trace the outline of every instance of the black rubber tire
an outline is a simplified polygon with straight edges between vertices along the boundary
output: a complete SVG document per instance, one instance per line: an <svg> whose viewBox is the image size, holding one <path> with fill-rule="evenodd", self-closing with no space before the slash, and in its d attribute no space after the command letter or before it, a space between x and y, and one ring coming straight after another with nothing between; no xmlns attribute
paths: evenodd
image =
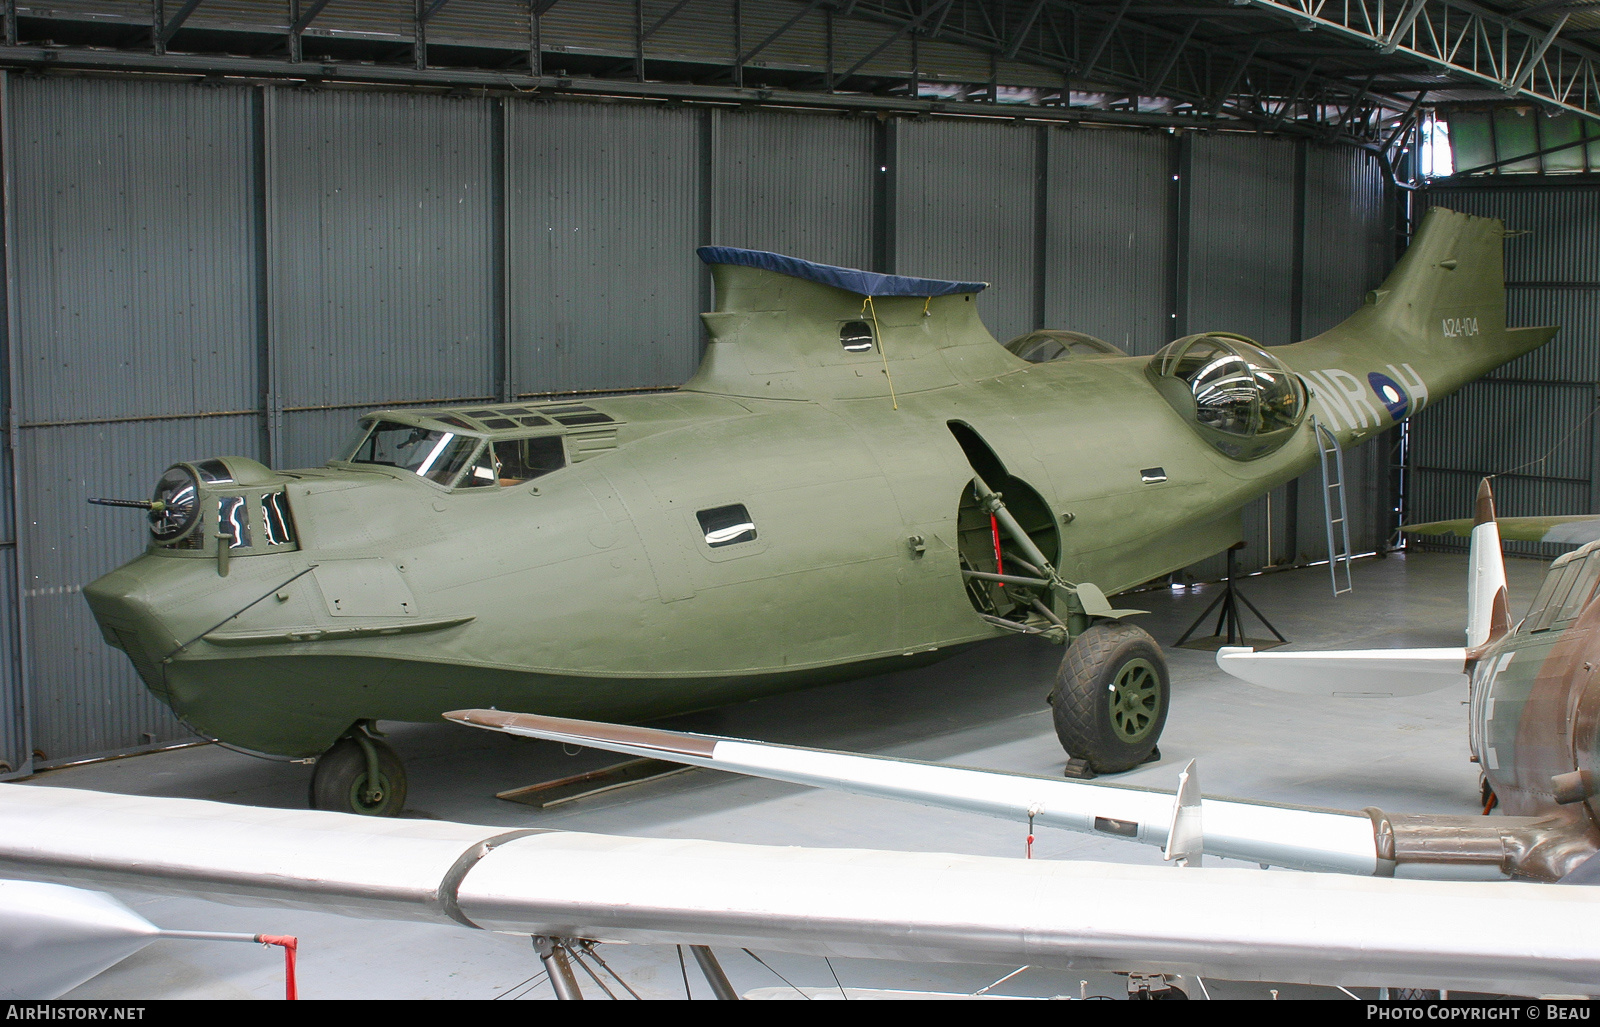
<svg viewBox="0 0 1600 1027"><path fill-rule="evenodd" d="M1058 738L1069 757L1085 759L1096 773L1115 773L1130 770L1144 762L1155 749L1167 716L1170 694L1167 664L1159 646L1145 630L1130 624L1103 622L1092 625L1071 643L1063 659L1051 697L1053 721ZM1148 698L1135 710L1117 707L1119 677L1126 672L1125 684L1133 680Z"/></svg>
<svg viewBox="0 0 1600 1027"><path fill-rule="evenodd" d="M314 809L374 816L396 816L404 809L407 785L403 764L390 746L377 739L368 739L377 752L381 799L375 803L364 802L361 796L367 783L368 767L365 752L360 742L348 736L337 742L317 760L310 785L310 804Z"/></svg>

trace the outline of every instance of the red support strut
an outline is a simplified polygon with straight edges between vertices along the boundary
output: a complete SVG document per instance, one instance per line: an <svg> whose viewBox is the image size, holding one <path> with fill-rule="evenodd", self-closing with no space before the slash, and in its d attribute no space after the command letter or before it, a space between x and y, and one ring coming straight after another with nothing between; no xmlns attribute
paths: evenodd
<svg viewBox="0 0 1600 1027"><path fill-rule="evenodd" d="M1004 574L1001 548L1001 541L996 515L990 514L992 537L996 563L996 574ZM1000 582L997 587L1004 588L1004 583Z"/></svg>
<svg viewBox="0 0 1600 1027"><path fill-rule="evenodd" d="M296 976L296 959L298 940L296 936L281 936L258 934L254 939L261 944L282 946L285 956L286 1000L294 1000L298 999Z"/></svg>

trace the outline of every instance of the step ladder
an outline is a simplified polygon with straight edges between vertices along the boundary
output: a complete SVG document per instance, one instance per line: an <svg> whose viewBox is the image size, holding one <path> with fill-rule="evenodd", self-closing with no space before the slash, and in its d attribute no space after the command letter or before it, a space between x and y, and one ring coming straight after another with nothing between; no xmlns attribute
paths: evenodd
<svg viewBox="0 0 1600 1027"><path fill-rule="evenodd" d="M1341 450L1336 435L1313 416L1312 423L1318 448L1323 488L1322 492L1332 588L1335 597L1353 591L1351 576L1351 547L1349 535L1344 466Z"/></svg>

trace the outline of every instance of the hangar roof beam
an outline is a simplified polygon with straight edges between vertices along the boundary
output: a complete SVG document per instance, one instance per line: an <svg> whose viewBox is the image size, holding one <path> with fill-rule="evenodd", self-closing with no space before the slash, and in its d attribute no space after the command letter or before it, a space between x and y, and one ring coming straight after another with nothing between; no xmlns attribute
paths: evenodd
<svg viewBox="0 0 1600 1027"><path fill-rule="evenodd" d="M680 0L663 14L641 35L644 40L648 40L689 4L692 0ZM554 0L550 4L544 5L540 13L554 5Z"/></svg>
<svg viewBox="0 0 1600 1027"><path fill-rule="evenodd" d="M1261 19L1263 13L1249 8L1173 8L1169 5L1151 8L1130 5L1124 16L1113 25L1113 34L1124 51L1149 53L1148 40L1188 38L1185 46L1168 52L1163 74L1141 74L1096 67L1097 76L1153 96L1152 82L1167 94L1205 111L1215 101L1214 91L1179 87L1171 77L1185 59L1185 52L1204 55L1203 60L1219 59L1237 65L1247 51L1195 35L1198 26L1214 16L1251 15ZM956 0L926 36L1004 56L1016 35L997 28L990 9L994 5L976 0ZM1048 0L1040 15L1058 40L1084 41L1078 29L1086 18L1113 18L1115 9L1086 0ZM1022 44L1011 59L1061 71L1084 68L1086 55L1077 45L1064 45L1055 50ZM840 13L853 12L857 18L903 27L911 18L894 0L847 0ZM1305 70L1303 63L1273 60L1259 48L1251 63L1261 72L1282 77L1285 87ZM1309 84L1324 94L1354 97L1355 85L1341 76L1315 74ZM1148 12L1159 14L1184 13L1191 18L1184 30L1141 19ZM1252 114L1248 105L1231 106L1226 96L1218 113L1225 111L1248 119ZM1394 97L1384 97L1389 107L1399 112L1407 101ZM1363 52L1349 47L1341 52L1358 58ZM1055 24L1064 14L1068 22L1064 32ZM1252 119L1264 123L1271 119L1258 114Z"/></svg>
<svg viewBox="0 0 1600 1027"><path fill-rule="evenodd" d="M203 0L187 0L183 7L161 27L160 37L163 48L188 19Z"/></svg>
<svg viewBox="0 0 1600 1027"><path fill-rule="evenodd" d="M1600 52L1585 43L1559 37L1571 11L1547 25L1525 20L1533 12L1543 15L1566 9L1566 5L1541 5L1507 14L1470 0L1424 0L1397 8L1383 0L1346 0L1338 5L1319 0L1243 0L1254 9L1280 14L1365 44L1378 51L1407 57L1450 76L1538 102L1549 110L1563 110L1600 122Z"/></svg>
<svg viewBox="0 0 1600 1027"><path fill-rule="evenodd" d="M428 21L442 9L451 0L432 0L432 3L426 7L420 15L419 20L424 23Z"/></svg>
<svg viewBox="0 0 1600 1027"><path fill-rule="evenodd" d="M290 62L298 63L303 59L302 38L304 32L326 7L331 0L312 0L309 6L302 9L303 0L290 0L290 24L288 32L288 47Z"/></svg>
<svg viewBox="0 0 1600 1027"><path fill-rule="evenodd" d="M836 80L841 81L850 77L909 32L918 28L931 17L940 14L953 4L956 0L939 0L935 5L926 9L914 18L903 21L895 32L861 58Z"/></svg>
<svg viewBox="0 0 1600 1027"><path fill-rule="evenodd" d="M1131 3L1131 0L1122 0L1110 22L1100 34L1094 47L1081 65L1081 74L1085 77L1091 75L1098 64L1106 46L1118 29Z"/></svg>
<svg viewBox="0 0 1600 1027"><path fill-rule="evenodd" d="M1230 94L1234 91L1260 46L1261 41L1257 39L1252 45L1249 51L1236 65L1226 85L1216 94L1207 111L1208 115L1214 117L1219 113Z"/></svg>
<svg viewBox="0 0 1600 1027"><path fill-rule="evenodd" d="M779 38L803 18L821 6L824 0L811 0L806 5L800 8L797 12L760 42L739 56L737 62L740 66L747 63Z"/></svg>
<svg viewBox="0 0 1600 1027"><path fill-rule="evenodd" d="M1315 71L1319 59L1314 59L1306 67L1288 95L1284 100L1277 114L1271 123L1271 127L1275 129L1281 126L1288 114L1300 100L1304 94L1306 86Z"/></svg>
<svg viewBox="0 0 1600 1027"><path fill-rule="evenodd" d="M290 29L291 34L298 34L304 32L326 7L331 0L312 0L311 4L292 23Z"/></svg>
<svg viewBox="0 0 1600 1027"><path fill-rule="evenodd" d="M1196 18L1190 22L1186 30L1173 46L1160 68L1148 81L1148 95L1159 95L1182 53L1189 43L1195 30L1200 23L1200 19Z"/></svg>
<svg viewBox="0 0 1600 1027"><path fill-rule="evenodd" d="M1034 0L1013 34L1011 41L1006 48L1005 53L1006 58L1015 58L1027 36L1045 5L1046 0ZM1129 0L1124 0L1123 9L1125 10Z"/></svg>

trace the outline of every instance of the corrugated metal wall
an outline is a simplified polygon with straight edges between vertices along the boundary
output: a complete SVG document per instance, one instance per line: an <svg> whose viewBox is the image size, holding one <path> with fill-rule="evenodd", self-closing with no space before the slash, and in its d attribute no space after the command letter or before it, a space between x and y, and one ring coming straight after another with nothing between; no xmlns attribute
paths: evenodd
<svg viewBox="0 0 1600 1027"><path fill-rule="evenodd" d="M15 378L21 553L10 548L10 500L0 497L0 600L27 628L19 647L14 619L0 619L0 760L18 769L32 747L43 764L183 737L182 729L138 684L124 657L103 644L78 593L85 583L139 553L145 533L138 513L84 505L86 496L141 497L168 462L232 452L288 467L321 464L365 406L676 386L696 369L709 278L691 251L706 242L778 250L825 262L994 283L981 300L988 325L1003 340L1041 326L1084 330L1142 354L1171 341L1179 308L1195 327L1229 328L1278 344L1344 314L1376 280L1351 281L1351 264L1383 272L1367 240L1382 216L1376 174L1345 151L1310 151L1302 178L1315 186L1298 202L1294 144L1232 134L1184 141L1173 134L961 121L891 122L823 115L385 93L36 78L6 80L7 255L13 272L9 366ZM1264 517L1255 512L1247 566L1265 560ZM1307 224L1301 257L1287 226L1299 212ZM1192 270L1181 298L1175 266L1182 257ZM1313 536L1299 550L1320 554L1320 508ZM1180 184L1192 199L1179 218Z"/></svg>
<svg viewBox="0 0 1600 1027"><path fill-rule="evenodd" d="M872 125L864 119L716 110L703 114L714 122L714 148L711 154L714 196L710 236L717 244L775 251L815 261L850 267L869 267L873 261L874 231L874 145Z"/></svg>
<svg viewBox="0 0 1600 1027"><path fill-rule="evenodd" d="M507 109L508 270L513 396L559 391L678 385L697 367L700 343L701 266L692 253L702 241L700 112L646 107L514 103Z"/></svg>
<svg viewBox="0 0 1600 1027"><path fill-rule="evenodd" d="M1562 331L1547 346L1508 364L1419 415L1414 424L1408 518L1417 522L1466 516L1480 477L1493 473L1498 510L1505 515L1577 514L1600 510L1600 418L1593 415L1600 399L1600 197L1591 187L1521 183L1509 175L1479 186L1432 189L1423 194L1422 207L1437 206L1503 219L1510 230L1528 233L1507 238L1505 252L1510 325L1562 325ZM1507 543L1508 551L1551 558L1571 547L1534 543ZM1465 544L1446 539L1427 543L1461 549Z"/></svg>
<svg viewBox="0 0 1600 1027"><path fill-rule="evenodd" d="M1294 144L1284 140L1244 135L1204 135L1194 138L1191 167L1187 297L1178 317L1188 332L1223 330L1243 334L1266 346L1290 343L1293 276L1284 272L1296 265L1294 221L1296 217Z"/></svg>
<svg viewBox="0 0 1600 1027"><path fill-rule="evenodd" d="M329 449L323 407L378 406L413 399L488 398L494 394L497 275L494 258L496 214L491 173L492 102L424 95L273 90L264 93L265 182L270 368L268 405L282 410L280 459L295 467L324 461Z"/></svg>
<svg viewBox="0 0 1600 1027"><path fill-rule="evenodd" d="M171 460L225 451L255 453L259 383L256 372L249 95L239 90L174 89L164 85L14 78L10 82L6 148L11 184L10 243L18 436L23 604L31 685L32 746L54 759L177 737L183 729L137 682L126 659L103 643L78 591L140 550L144 532L137 513L86 505L86 496L142 496Z"/></svg>
<svg viewBox="0 0 1600 1027"><path fill-rule="evenodd" d="M1038 129L1005 122L928 121L897 124L895 145L894 272L959 281L987 281L991 287L978 296L979 312L991 333L1003 343L1036 327L1035 298L1036 200L1040 137Z"/></svg>
<svg viewBox="0 0 1600 1027"><path fill-rule="evenodd" d="M1043 326L1086 332L1134 354L1152 354L1174 338L1168 282L1174 245L1168 198L1173 189L1174 140L1169 134L1089 129L1048 130L1049 157L1044 272Z"/></svg>

